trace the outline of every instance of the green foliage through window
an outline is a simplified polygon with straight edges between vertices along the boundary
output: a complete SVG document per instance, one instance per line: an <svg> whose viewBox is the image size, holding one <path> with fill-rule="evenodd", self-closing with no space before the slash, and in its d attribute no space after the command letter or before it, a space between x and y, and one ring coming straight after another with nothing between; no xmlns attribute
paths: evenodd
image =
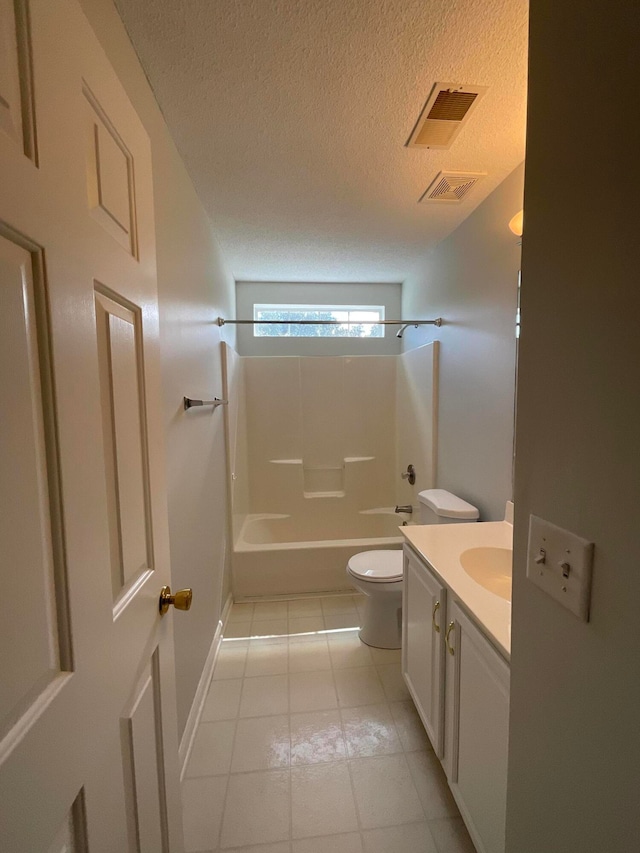
<svg viewBox="0 0 640 853"><path fill-rule="evenodd" d="M322 305L298 305L254 304L254 321L271 321L267 323L256 322L254 326L254 336L282 337L325 337L380 338L384 337L384 326L379 324L385 317L384 306ZM317 321L330 321L334 324L324 324ZM299 321L306 321L302 325Z"/></svg>

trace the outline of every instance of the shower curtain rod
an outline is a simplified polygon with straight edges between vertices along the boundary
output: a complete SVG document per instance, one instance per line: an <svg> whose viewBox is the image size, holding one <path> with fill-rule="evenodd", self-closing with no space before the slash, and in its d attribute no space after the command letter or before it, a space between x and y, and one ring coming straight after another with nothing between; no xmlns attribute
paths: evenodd
<svg viewBox="0 0 640 853"><path fill-rule="evenodd" d="M380 320L373 323L363 323L363 325L397 325L401 327L396 334L397 337L401 338L405 329L411 326L416 327L426 325L433 325L439 327L443 324L442 318L437 318L433 320ZM223 326L229 324L239 325L244 324L259 325L268 324L283 324L284 321L274 320L270 321L266 320L228 320L221 317L217 317L217 326ZM344 325L343 321L333 320L299 320L286 323L292 325Z"/></svg>

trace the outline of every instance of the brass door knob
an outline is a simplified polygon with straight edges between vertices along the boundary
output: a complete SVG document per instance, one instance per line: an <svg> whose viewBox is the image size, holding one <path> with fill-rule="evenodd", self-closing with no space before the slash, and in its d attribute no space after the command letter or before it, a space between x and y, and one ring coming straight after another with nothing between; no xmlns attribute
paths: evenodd
<svg viewBox="0 0 640 853"><path fill-rule="evenodd" d="M193 593L191 588L182 589L173 594L171 592L170 586L164 586L161 590L159 600L159 611L161 615L165 614L172 604L176 609L185 611L189 610L191 606Z"/></svg>

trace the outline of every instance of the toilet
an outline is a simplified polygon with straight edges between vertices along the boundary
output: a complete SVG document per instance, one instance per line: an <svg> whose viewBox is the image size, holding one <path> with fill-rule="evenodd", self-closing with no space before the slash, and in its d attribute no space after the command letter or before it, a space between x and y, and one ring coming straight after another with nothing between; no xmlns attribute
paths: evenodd
<svg viewBox="0 0 640 853"><path fill-rule="evenodd" d="M402 619L403 550L372 550L358 553L349 559L347 567L347 576L352 585L366 596L364 614L359 635L361 640L368 645L379 648L396 649L401 647ZM420 525L477 521L479 514L477 508L449 492L441 489L432 489L419 492Z"/></svg>

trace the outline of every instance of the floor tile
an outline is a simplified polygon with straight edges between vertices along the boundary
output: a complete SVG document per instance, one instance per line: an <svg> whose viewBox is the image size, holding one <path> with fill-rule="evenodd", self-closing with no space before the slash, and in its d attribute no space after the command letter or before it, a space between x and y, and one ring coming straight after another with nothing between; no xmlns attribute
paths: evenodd
<svg viewBox="0 0 640 853"><path fill-rule="evenodd" d="M404 702L394 702L390 703L391 710L398 733L404 749L407 751L413 751L423 749L430 749L431 745L423 725L412 701L406 701Z"/></svg>
<svg viewBox="0 0 640 853"><path fill-rule="evenodd" d="M289 771L273 770L264 772L234 774L230 776L222 826L221 848L225 848L287 840L289 836L290 816L290 790Z"/></svg>
<svg viewBox="0 0 640 853"><path fill-rule="evenodd" d="M289 677L290 689L290 712L298 712L337 708L338 703L334 686L333 675L331 671L321 671L317 672L303 672L291 673Z"/></svg>
<svg viewBox="0 0 640 853"><path fill-rule="evenodd" d="M403 751L388 704L342 709L341 715L349 757L363 757L381 754L390 754Z"/></svg>
<svg viewBox="0 0 640 853"><path fill-rule="evenodd" d="M322 616L322 610L321 599L318 597L313 598L290 600L288 603L288 614L289 618L295 617L314 616Z"/></svg>
<svg viewBox="0 0 640 853"><path fill-rule="evenodd" d="M372 658L369 648L365 644L361 642L356 631L352 632L347 632L334 635L328 635L329 651L331 656L332 664L335 669L342 668L347 668L372 665Z"/></svg>
<svg viewBox="0 0 640 853"><path fill-rule="evenodd" d="M342 728L340 714L337 710L325 710L306 713L292 714L290 718L291 734L291 765L298 765L320 763L344 759L347 753Z"/></svg>
<svg viewBox="0 0 640 853"><path fill-rule="evenodd" d="M326 639L322 638L313 642L300 642L296 639L292 638L289 643L289 671L294 672L327 670L331 669L331 660L329 655L328 646Z"/></svg>
<svg viewBox="0 0 640 853"><path fill-rule="evenodd" d="M419 750L421 751L407 753L407 759L413 779L424 809L425 815L428 820L445 817L457 817L459 813L449 787L440 761L432 750Z"/></svg>
<svg viewBox="0 0 640 853"><path fill-rule="evenodd" d="M292 824L293 839L317 835L330 827L339 833L357 830L358 824L347 762L322 765L322 764L291 768Z"/></svg>
<svg viewBox="0 0 640 853"><path fill-rule="evenodd" d="M402 675L399 663L388 663L390 664L378 665L376 668L384 690L386 697L389 702L410 700L410 696Z"/></svg>
<svg viewBox="0 0 640 853"><path fill-rule="evenodd" d="M254 603L250 602L233 603L229 616L229 622L249 621L253 618L254 610Z"/></svg>
<svg viewBox="0 0 640 853"><path fill-rule="evenodd" d="M235 719L217 722L201 722L198 726L193 743L187 770L186 777L207 776L227 774L230 770L236 724Z"/></svg>
<svg viewBox="0 0 640 853"><path fill-rule="evenodd" d="M351 628L360 628L361 624L361 619L357 611L353 610L334 614L325 614L324 618L325 624L327 630L333 630Z"/></svg>
<svg viewBox="0 0 640 853"><path fill-rule="evenodd" d="M290 842L286 841L284 842L278 842L271 844L263 844L229 848L225 853L290 853L291 849Z"/></svg>
<svg viewBox="0 0 640 853"><path fill-rule="evenodd" d="M247 647L222 642L220 650L216 662L213 675L213 679L217 680L222 679L241 678L244 674L245 665L247 653Z"/></svg>
<svg viewBox="0 0 640 853"><path fill-rule="evenodd" d="M444 818L433 820L429 822L429 827L434 839L438 853L476 853L475 848L470 838L462 818L458 817Z"/></svg>
<svg viewBox="0 0 640 853"><path fill-rule="evenodd" d="M373 647L369 647L370 653L374 664L378 665L392 663L401 663L401 649L384 649Z"/></svg>
<svg viewBox="0 0 640 853"><path fill-rule="evenodd" d="M183 780L182 788L184 835L186 853L210 849L215 850L217 847L227 782L226 776Z"/></svg>
<svg viewBox="0 0 640 853"><path fill-rule="evenodd" d="M353 596L349 595L339 595L337 596L329 596L321 598L323 613L326 615L346 612L352 612L356 610L356 604Z"/></svg>
<svg viewBox="0 0 640 853"><path fill-rule="evenodd" d="M356 799L362 825L366 829L393 825L420 820L424 817L422 807L404 754L355 759L350 764Z"/></svg>
<svg viewBox="0 0 640 853"><path fill-rule="evenodd" d="M269 676L260 676L243 679L243 686L239 714L241 718L282 714L288 712L288 675L271 675Z"/></svg>
<svg viewBox="0 0 640 853"><path fill-rule="evenodd" d="M288 766L290 759L290 746L289 719L288 715L273 716L242 719L238 721L231 765L231 772L241 772L261 770Z"/></svg>
<svg viewBox="0 0 640 853"><path fill-rule="evenodd" d="M288 601L283 600L279 601L275 601L255 602L254 607L254 619L258 620L281 619L286 619L288 614Z"/></svg>
<svg viewBox="0 0 640 853"><path fill-rule="evenodd" d="M277 644L267 643L263 644L250 646L247 655L244 677L254 677L260 675L272 675L285 674L288 669L288 648L287 644Z"/></svg>
<svg viewBox="0 0 640 853"><path fill-rule="evenodd" d="M362 840L359 833L347 833L347 834L324 836L304 839L294 840L292 844L292 853L363 853Z"/></svg>
<svg viewBox="0 0 640 853"><path fill-rule="evenodd" d="M203 708L201 719L204 722L231 719L237 717L243 680L239 679L218 680L211 683Z"/></svg>
<svg viewBox="0 0 640 853"><path fill-rule="evenodd" d="M438 853L427 822L421 822L373 830L364 831L364 849L365 853L412 853Z"/></svg>
<svg viewBox="0 0 640 853"><path fill-rule="evenodd" d="M230 639L242 639L250 637L250 628L251 622L247 621L241 621L233 622L229 621L225 627L223 635L225 640Z"/></svg>
<svg viewBox="0 0 640 853"><path fill-rule="evenodd" d="M378 704L385 702L385 695L377 673L374 667L359 667L351 669L340 669L334 671L335 680L339 703L341 707L354 707L360 705Z"/></svg>
<svg viewBox="0 0 640 853"><path fill-rule="evenodd" d="M288 625L288 631L289 635L301 635L310 634L316 636L325 630L325 623L322 615L309 615L311 616L293 617L289 616Z"/></svg>
<svg viewBox="0 0 640 853"><path fill-rule="evenodd" d="M288 622L286 618L278 619L259 620L254 618L251 624L251 630L250 634L251 638L274 637L286 637L288 633Z"/></svg>

